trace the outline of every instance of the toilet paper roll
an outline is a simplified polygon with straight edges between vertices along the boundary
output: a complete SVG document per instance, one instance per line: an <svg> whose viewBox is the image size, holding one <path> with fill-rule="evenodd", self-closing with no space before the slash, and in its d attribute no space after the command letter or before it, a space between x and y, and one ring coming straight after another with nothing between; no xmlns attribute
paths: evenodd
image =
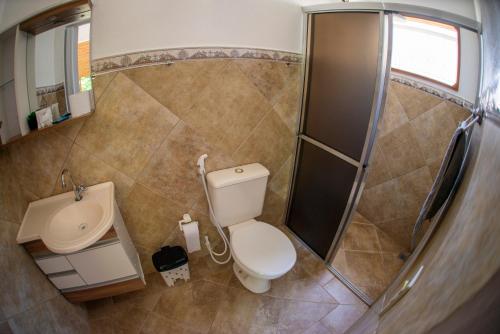
<svg viewBox="0 0 500 334"><path fill-rule="evenodd" d="M186 224L183 224L182 227L186 243L188 253L191 253L197 251L201 249L199 234L198 221L194 221Z"/></svg>

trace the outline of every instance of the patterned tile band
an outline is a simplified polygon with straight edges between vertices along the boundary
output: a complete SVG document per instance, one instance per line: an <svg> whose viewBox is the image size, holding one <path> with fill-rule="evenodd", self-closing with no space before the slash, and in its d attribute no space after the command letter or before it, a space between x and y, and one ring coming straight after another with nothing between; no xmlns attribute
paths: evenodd
<svg viewBox="0 0 500 334"><path fill-rule="evenodd" d="M92 70L93 74L98 74L136 67L152 65L171 62L173 61L203 59L226 59L235 58L258 59L263 59L293 63L301 63L303 58L301 54L282 51L261 49L239 48L228 48L218 47L216 48L183 48L158 50L139 52L108 57L97 59L92 61Z"/></svg>
<svg viewBox="0 0 500 334"><path fill-rule="evenodd" d="M408 78L392 72L391 75L391 80L420 90L441 98L465 108L472 110L474 106L471 102L447 92L428 85L420 81Z"/></svg>
<svg viewBox="0 0 500 334"><path fill-rule="evenodd" d="M38 96L50 93L53 93L64 89L64 82L62 82L54 85L39 87L36 88L36 95Z"/></svg>
<svg viewBox="0 0 500 334"><path fill-rule="evenodd" d="M300 63L304 60L302 54L282 51L262 49L240 48L230 48L220 47L212 48L207 47L203 48L181 48L157 50L138 52L108 57L97 59L92 61L92 72L95 75L137 67L154 65L176 61L203 59L235 59L239 58L250 59L256 59L278 61L293 63ZM472 109L474 104L461 98L449 93L427 85L419 81L391 73L391 80L410 86L447 100L465 108Z"/></svg>

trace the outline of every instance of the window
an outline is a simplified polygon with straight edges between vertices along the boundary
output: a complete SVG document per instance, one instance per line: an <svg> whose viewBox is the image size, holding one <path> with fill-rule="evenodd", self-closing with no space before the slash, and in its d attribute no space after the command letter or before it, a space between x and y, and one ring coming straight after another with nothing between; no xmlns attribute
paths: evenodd
<svg viewBox="0 0 500 334"><path fill-rule="evenodd" d="M459 29L455 26L418 18L403 16L395 16L394 19L392 65L393 70L407 75L414 76L445 86L458 91L459 77L460 49L459 39L460 41Z"/></svg>

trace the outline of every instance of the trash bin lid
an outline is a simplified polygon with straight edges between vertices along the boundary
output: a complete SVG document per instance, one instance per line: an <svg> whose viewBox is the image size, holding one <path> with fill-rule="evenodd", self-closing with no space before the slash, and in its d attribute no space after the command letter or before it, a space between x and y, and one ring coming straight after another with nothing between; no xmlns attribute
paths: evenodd
<svg viewBox="0 0 500 334"><path fill-rule="evenodd" d="M155 267L159 272L161 272L177 268L187 263L188 261L188 257L183 247L179 246L164 246L152 256L152 260Z"/></svg>

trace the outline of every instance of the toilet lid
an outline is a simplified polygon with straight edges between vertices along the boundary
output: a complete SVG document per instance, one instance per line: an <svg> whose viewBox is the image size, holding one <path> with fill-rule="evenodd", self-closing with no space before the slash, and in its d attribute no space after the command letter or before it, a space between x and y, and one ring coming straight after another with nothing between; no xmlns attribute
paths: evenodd
<svg viewBox="0 0 500 334"><path fill-rule="evenodd" d="M236 228L231 234L231 242L233 254L236 260L253 272L265 276L280 276L287 272L292 268L296 261L296 252L294 247L289 239L283 232L271 225L261 222L254 221L250 223L243 223L241 227Z"/></svg>

